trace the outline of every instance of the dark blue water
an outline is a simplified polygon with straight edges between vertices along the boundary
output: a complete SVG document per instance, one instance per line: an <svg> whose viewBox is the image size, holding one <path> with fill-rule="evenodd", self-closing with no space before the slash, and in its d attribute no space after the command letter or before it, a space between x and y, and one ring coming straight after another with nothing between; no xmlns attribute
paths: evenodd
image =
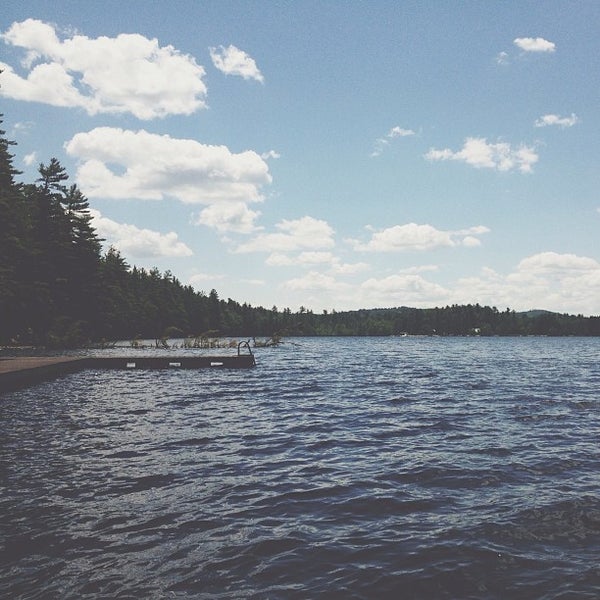
<svg viewBox="0 0 600 600"><path fill-rule="evenodd" d="M4 551L0 566L0 595L12 599L121 598L599 598L600 590L600 339L407 338L391 339L299 339L257 353L258 367L250 371L88 371L0 397L0 539Z"/></svg>

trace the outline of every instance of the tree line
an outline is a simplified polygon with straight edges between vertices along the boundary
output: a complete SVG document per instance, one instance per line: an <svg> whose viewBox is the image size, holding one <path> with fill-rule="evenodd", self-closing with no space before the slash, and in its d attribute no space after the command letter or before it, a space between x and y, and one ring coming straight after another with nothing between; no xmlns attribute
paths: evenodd
<svg viewBox="0 0 600 600"><path fill-rule="evenodd" d="M102 242L92 224L88 201L76 184L68 184L69 176L56 158L38 167L39 176L34 183L20 183L15 179L20 173L13 165L12 142L0 129L0 343L62 347L79 346L95 342L127 339L214 335L246 337L276 336L416 335L600 335L600 318L542 313L525 314L474 305L427 309L401 308L317 313L301 308L297 310L256 307L229 299L223 300L214 288L208 294L183 284L168 271L164 273L130 266L115 247L102 253Z"/></svg>
<svg viewBox="0 0 600 600"><path fill-rule="evenodd" d="M533 335L566 336L600 336L600 317L588 317L554 313L546 311L533 311L517 313L513 310L500 311L495 307L490 307L470 304L422 309L404 307L384 309L373 309L314 315L310 312L297 322L303 335L326 335L341 336L345 335L384 336L394 335L485 336L510 336Z"/></svg>

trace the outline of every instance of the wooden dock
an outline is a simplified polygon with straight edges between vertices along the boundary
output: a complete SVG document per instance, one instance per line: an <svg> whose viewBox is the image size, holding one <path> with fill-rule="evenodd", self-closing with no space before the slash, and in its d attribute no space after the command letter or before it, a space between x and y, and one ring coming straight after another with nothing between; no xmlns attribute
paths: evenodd
<svg viewBox="0 0 600 600"><path fill-rule="evenodd" d="M0 358L0 393L32 385L38 382L89 369L122 369L126 370L147 369L199 369L206 368L247 369L255 366L255 359L252 353L242 354L238 350L238 354L234 354L219 356L208 355L194 356L173 356L163 355L159 356L99 357L10 357Z"/></svg>

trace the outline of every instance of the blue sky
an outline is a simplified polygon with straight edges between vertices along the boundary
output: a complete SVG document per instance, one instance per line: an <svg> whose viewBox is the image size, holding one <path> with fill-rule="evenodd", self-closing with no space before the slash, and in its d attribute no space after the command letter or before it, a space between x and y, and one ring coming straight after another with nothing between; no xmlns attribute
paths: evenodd
<svg viewBox="0 0 600 600"><path fill-rule="evenodd" d="M427 307L474 303L518 310L538 309L600 315L600 2L207 2L7 1L0 15L0 95L5 129L16 142L15 161L24 181L34 181L38 164L56 156L89 199L97 231L133 265L168 270L197 289L257 305L321 310L403 306Z"/></svg>

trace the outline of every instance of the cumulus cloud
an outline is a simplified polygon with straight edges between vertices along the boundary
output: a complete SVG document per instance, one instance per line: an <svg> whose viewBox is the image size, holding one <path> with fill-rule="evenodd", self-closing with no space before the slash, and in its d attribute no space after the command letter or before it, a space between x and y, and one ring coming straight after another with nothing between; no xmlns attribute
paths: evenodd
<svg viewBox="0 0 600 600"><path fill-rule="evenodd" d="M89 209L92 217L92 224L101 238L105 239L107 243L130 257L142 258L155 257L183 257L190 256L194 253L187 245L179 240L175 232L162 233L147 229L142 229L130 224L119 223L103 216L100 212L94 209Z"/></svg>
<svg viewBox="0 0 600 600"><path fill-rule="evenodd" d="M253 150L235 154L225 146L205 145L191 139L178 139L141 130L136 132L117 128L101 127L86 133L78 133L65 144L66 152L79 161L76 175L79 186L88 197L152 200L174 198L188 204L213 204L221 202L236 202L237 218L240 217L239 203L262 201L261 187L271 182L267 164ZM214 213L204 218L216 218ZM247 212L246 221L251 216Z"/></svg>
<svg viewBox="0 0 600 600"><path fill-rule="evenodd" d="M520 272L541 274L552 273L559 275L564 274L570 274L575 275L578 273L597 271L600 269L600 264L594 259L587 257L582 257L572 254L560 254L553 252L543 252L524 259L519 263L518 268Z"/></svg>
<svg viewBox="0 0 600 600"><path fill-rule="evenodd" d="M462 239L462 245L466 247L477 247L481 245L481 240L475 237L471 236L467 236Z"/></svg>
<svg viewBox="0 0 600 600"><path fill-rule="evenodd" d="M416 274L424 272L435 271L439 270L439 265L422 265L409 267L399 270L398 273L405 274Z"/></svg>
<svg viewBox="0 0 600 600"><path fill-rule="evenodd" d="M363 262L353 263L343 263L339 257L330 252L322 251L306 251L293 255L278 252L274 252L266 259L265 263L269 266L279 267L282 266L294 266L307 267L322 266L326 268L329 273L336 275L352 275L368 269L369 265Z"/></svg>
<svg viewBox="0 0 600 600"><path fill-rule="evenodd" d="M363 243L356 240L352 241L355 250L383 252L413 250L429 250L441 247L452 247L462 245L470 247L480 245L480 240L476 237L490 231L486 226L478 226L463 230L453 231L440 230L428 224L420 225L413 223L398 225L375 232L367 243Z"/></svg>
<svg viewBox="0 0 600 600"><path fill-rule="evenodd" d="M234 75L243 77L246 80L252 79L264 83L264 78L256 64L255 60L246 53L233 45L227 47L219 46L218 48L212 47L209 50L213 65L219 70L227 75Z"/></svg>
<svg viewBox="0 0 600 600"><path fill-rule="evenodd" d="M526 52L554 52L556 48L554 43L539 37L536 38L526 37L524 38L518 38L514 39L513 43L522 50Z"/></svg>
<svg viewBox="0 0 600 600"><path fill-rule="evenodd" d="M364 262L347 263L343 262L339 259L335 259L331 264L330 272L337 275L354 275L370 269L370 265Z"/></svg>
<svg viewBox="0 0 600 600"><path fill-rule="evenodd" d="M390 142L390 140L400 137L407 137L415 135L414 131L410 129L405 129L398 126L393 126L388 132L385 136L377 139L374 144L374 149L370 156L376 157L381 155L385 148Z"/></svg>
<svg viewBox="0 0 600 600"><path fill-rule="evenodd" d="M261 252L269 253L265 261L266 265L272 267L296 267L310 269L307 273L282 284L282 289L297 292L305 292L308 296L301 301L308 305L324 303L329 295L332 304L342 307L347 301L339 302L339 295L351 289L348 284L337 278L352 276L369 269L369 265L363 262L347 263L328 249L335 247L334 231L328 223L308 216L295 220L284 220L276 225L277 233L261 233L253 239L239 245L234 251L238 253ZM356 294L351 294L351 298L356 298Z"/></svg>
<svg viewBox="0 0 600 600"><path fill-rule="evenodd" d="M363 282L360 286L360 294L370 306L387 307L406 305L418 307L425 306L431 306L447 300L449 296L449 291L441 285L431 282L416 274L396 274L381 279L371 278Z"/></svg>
<svg viewBox="0 0 600 600"><path fill-rule="evenodd" d="M517 310L526 310L538 308L562 312L589 314L599 314L600 310L597 300L600 295L600 263L592 258L552 252L543 252L525 258L519 262L515 269L505 276L489 268L484 269L479 276L460 279L456 284L452 296L452 301L457 303L476 302L489 305L507 306Z"/></svg>
<svg viewBox="0 0 600 600"><path fill-rule="evenodd" d="M0 69L4 70L0 94L13 99L39 102L56 106L81 108L91 115L102 113L130 113L140 119L146 120L174 114L191 114L205 106L206 87L202 79L206 72L191 56L181 53L169 45L161 47L156 39L150 39L138 34L121 34L114 38L102 36L94 39L75 34L61 41L54 26L35 19L28 19L22 22L15 22L1 37L7 44L26 50L22 65L24 76L19 75L10 65L0 62Z"/></svg>
<svg viewBox="0 0 600 600"><path fill-rule="evenodd" d="M331 266L330 270L332 273L345 276L346 275L353 275L370 269L370 265L364 262L348 263L344 263L340 261L334 261Z"/></svg>
<svg viewBox="0 0 600 600"><path fill-rule="evenodd" d="M535 127L558 126L564 128L571 127L578 123L579 123L579 119L575 113L573 113L568 117L562 117L558 115L554 114L547 114L542 116L535 121Z"/></svg>
<svg viewBox="0 0 600 600"><path fill-rule="evenodd" d="M282 253L303 250L309 250L330 248L335 245L333 238L334 231L327 222L308 216L295 220L283 220L276 225L277 233L260 233L253 239L239 245L235 251L239 253L258 252L278 252Z"/></svg>
<svg viewBox="0 0 600 600"><path fill-rule="evenodd" d="M600 262L589 257L551 252L542 252L522 259L513 270L503 274L486 267L476 275L442 283L438 280L440 268L435 265L426 265L407 267L385 276L376 275L350 283L337 275L334 271L315 268L282 284L281 288L292 292L291 299L297 305L309 306L315 309L330 307L338 309L351 310L366 307L393 307L400 306L429 307L453 304L478 304L491 306L506 307L519 311L536 308L564 312L600 315Z"/></svg>
<svg viewBox="0 0 600 600"><path fill-rule="evenodd" d="M281 287L285 290L293 292L296 298L303 297L306 301L306 305L311 306L317 303L321 306L325 306L332 300L351 296L354 293L353 286L343 281L340 281L333 276L315 271L311 271L300 277L296 277L283 283Z"/></svg>
<svg viewBox="0 0 600 600"><path fill-rule="evenodd" d="M198 225L204 225L215 229L220 233L232 232L246 234L252 233L258 229L255 223L261 212L250 210L247 205L242 202L224 202L217 204L213 204L202 210L198 216L193 222Z"/></svg>
<svg viewBox="0 0 600 600"><path fill-rule="evenodd" d="M305 251L293 256L279 252L272 253L266 260L266 264L270 266L290 266L299 265L303 266L319 264L323 264L327 265L335 262L336 258L331 252L315 251Z"/></svg>
<svg viewBox="0 0 600 600"><path fill-rule="evenodd" d="M356 284L340 280L334 274L324 273L313 270L301 276L286 281L281 287L292 292L297 304L319 308L333 305L336 309L353 310L367 306L384 308L406 305L418 307L429 307L439 303L445 304L451 296L451 291L414 273L400 273L380 278L372 277Z"/></svg>
<svg viewBox="0 0 600 600"><path fill-rule="evenodd" d="M425 158L430 161L442 161L451 160L463 162L477 168L488 168L503 171L517 170L523 173L531 173L539 157L534 148L523 144L516 148L505 142L490 143L484 138L469 138L465 140L462 150L454 151L450 149L431 149L425 154Z"/></svg>
<svg viewBox="0 0 600 600"><path fill-rule="evenodd" d="M196 273L189 278L188 283L197 290L205 289L208 287L212 287L219 281L226 279L226 275L218 274Z"/></svg>

